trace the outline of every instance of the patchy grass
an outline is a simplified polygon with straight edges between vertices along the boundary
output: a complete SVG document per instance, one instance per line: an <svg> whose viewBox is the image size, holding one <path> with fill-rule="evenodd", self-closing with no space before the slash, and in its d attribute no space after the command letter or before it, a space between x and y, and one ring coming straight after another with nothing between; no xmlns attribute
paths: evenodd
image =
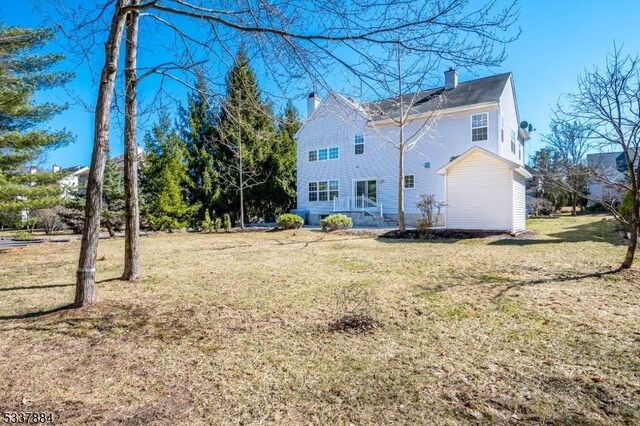
<svg viewBox="0 0 640 426"><path fill-rule="evenodd" d="M65 423L127 423L221 424L236 423L319 424L415 423L630 424L640 422L640 274L637 269L616 274L602 274L621 260L626 247L613 236L613 223L595 215L531 221L530 227L539 234L523 239L485 238L455 241L405 241L378 239L364 235L339 235L300 230L275 233L191 234L157 235L141 239L145 280L138 283L120 282L123 239L100 241L97 305L79 310L64 310L25 319L11 319L54 309L71 302L79 242L28 247L0 254L0 410L52 411ZM336 293L352 287L365 288L375 296L375 317L384 326L365 333L331 333L327 325L336 319Z"/></svg>

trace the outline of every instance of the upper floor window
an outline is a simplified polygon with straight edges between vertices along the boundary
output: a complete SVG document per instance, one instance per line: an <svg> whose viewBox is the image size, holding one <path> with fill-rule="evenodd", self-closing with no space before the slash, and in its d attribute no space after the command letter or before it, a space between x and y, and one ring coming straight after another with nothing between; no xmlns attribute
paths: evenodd
<svg viewBox="0 0 640 426"><path fill-rule="evenodd" d="M488 140L488 113L481 113L477 114L472 114L471 117L472 139L473 142L482 141Z"/></svg>
<svg viewBox="0 0 640 426"><path fill-rule="evenodd" d="M320 161L324 161L328 159L328 150L326 149L319 149L318 152L318 160Z"/></svg>
<svg viewBox="0 0 640 426"><path fill-rule="evenodd" d="M356 134L354 139L355 145L355 154L357 155L361 154L364 154L364 136L361 134Z"/></svg>
<svg viewBox="0 0 640 426"><path fill-rule="evenodd" d="M338 159L339 157L339 151L338 147L332 147L334 148L329 148L329 159Z"/></svg>
<svg viewBox="0 0 640 426"><path fill-rule="evenodd" d="M316 150L309 151L309 160L310 162L331 160L339 158L339 147L333 147L331 148L324 148Z"/></svg>
<svg viewBox="0 0 640 426"><path fill-rule="evenodd" d="M521 141L519 144L519 160L521 160L523 159L524 143Z"/></svg>
<svg viewBox="0 0 640 426"><path fill-rule="evenodd" d="M405 175L404 178L404 188L407 189L411 189L415 188L415 176L413 175Z"/></svg>
<svg viewBox="0 0 640 426"><path fill-rule="evenodd" d="M511 130L511 149L512 153L516 154L516 135L515 131Z"/></svg>

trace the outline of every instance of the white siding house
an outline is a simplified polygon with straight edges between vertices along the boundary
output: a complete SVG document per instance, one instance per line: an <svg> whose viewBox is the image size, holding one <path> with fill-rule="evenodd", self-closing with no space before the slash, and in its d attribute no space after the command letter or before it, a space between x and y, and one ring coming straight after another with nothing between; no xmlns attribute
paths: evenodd
<svg viewBox="0 0 640 426"><path fill-rule="evenodd" d="M398 214L397 197L399 152L393 143L398 140L399 128L388 119L393 116L397 99L388 99L361 105L336 93L331 93L321 101L312 92L308 101L308 118L297 134L297 208L308 212L308 223L316 224L324 216L338 211L353 216L355 223L370 224L394 224ZM448 86L419 92L417 98L424 97L411 109L411 121L405 125L405 135L419 135L413 141L413 147L405 152L404 164L405 172L405 213L408 225L412 226L420 216L416 203L420 194L434 194L437 200L449 203L445 189L445 177L435 172L475 146L518 165L523 165L524 153L522 146L526 137L519 129L519 119L511 73L488 77L458 84L456 71L448 71L446 78ZM513 222L509 213L495 215L491 204L485 202L486 216L498 222L486 228L510 230ZM471 188L485 178L474 174L466 184ZM511 193L511 176L509 182L498 181L494 185L505 185ZM453 206L445 207L446 214L464 214L452 212ZM478 220L467 216L468 223Z"/></svg>

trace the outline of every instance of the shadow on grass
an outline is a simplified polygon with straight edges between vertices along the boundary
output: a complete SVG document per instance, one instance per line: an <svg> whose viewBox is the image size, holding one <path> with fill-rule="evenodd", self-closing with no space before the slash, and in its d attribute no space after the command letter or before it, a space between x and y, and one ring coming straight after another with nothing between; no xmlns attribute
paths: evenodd
<svg viewBox="0 0 640 426"><path fill-rule="evenodd" d="M570 227L564 228L560 231L546 234L550 238L540 239L526 239L510 238L493 241L488 245L501 246L522 246L546 244L571 243L580 242L602 242L622 246L627 244L625 240L616 237L615 232L615 221L611 220L603 220L599 221L576 225Z"/></svg>
<svg viewBox="0 0 640 426"><path fill-rule="evenodd" d="M494 300L500 299L503 296L508 292L516 288L541 285L553 282L578 282L584 279L593 278L602 278L605 276L623 272L622 268L610 269L612 270L574 275L559 275L551 277L538 279L528 280L512 281L506 284L507 285L494 296Z"/></svg>
<svg viewBox="0 0 640 426"><path fill-rule="evenodd" d="M4 321L28 319L42 317L51 314L72 309L74 308L73 304L68 304L51 309L36 311L19 314L0 316L0 321ZM26 290L31 290L55 288L76 286L74 282L73 284L54 284L37 286L23 286L17 287L1 288L0 292ZM122 277L115 277L96 281L96 284L111 282L120 280Z"/></svg>

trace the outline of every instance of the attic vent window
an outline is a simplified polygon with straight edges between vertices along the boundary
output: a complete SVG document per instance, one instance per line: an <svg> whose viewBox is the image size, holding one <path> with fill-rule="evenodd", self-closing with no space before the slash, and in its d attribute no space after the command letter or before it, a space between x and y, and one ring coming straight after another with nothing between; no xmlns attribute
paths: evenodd
<svg viewBox="0 0 640 426"><path fill-rule="evenodd" d="M477 114L471 114L472 142L484 141L488 140L488 113L481 113Z"/></svg>

